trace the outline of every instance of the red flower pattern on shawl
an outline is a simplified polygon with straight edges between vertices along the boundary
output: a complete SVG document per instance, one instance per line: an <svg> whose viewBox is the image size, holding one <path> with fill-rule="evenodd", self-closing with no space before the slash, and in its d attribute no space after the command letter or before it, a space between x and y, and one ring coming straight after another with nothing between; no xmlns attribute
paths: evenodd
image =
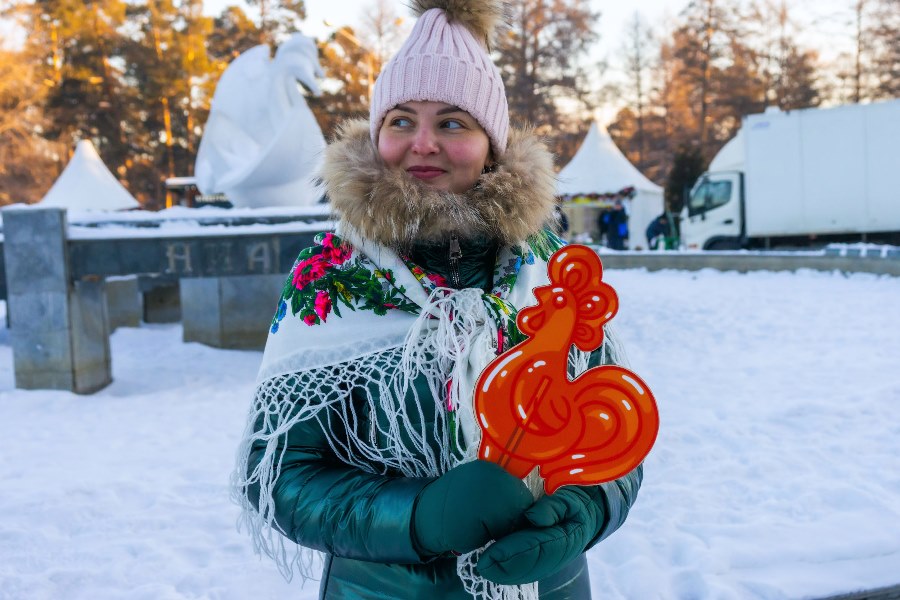
<svg viewBox="0 0 900 600"><path fill-rule="evenodd" d="M321 240L322 252L298 263L294 271L293 284L296 289L300 290L310 283L323 277L327 269L343 264L352 256L352 250L348 247L341 244L334 245L334 233L326 233Z"/></svg>
<svg viewBox="0 0 900 600"><path fill-rule="evenodd" d="M332 304L331 299L327 292L321 290L316 293L314 307L314 311L323 322L325 322L327 316L330 312L332 308Z"/></svg>

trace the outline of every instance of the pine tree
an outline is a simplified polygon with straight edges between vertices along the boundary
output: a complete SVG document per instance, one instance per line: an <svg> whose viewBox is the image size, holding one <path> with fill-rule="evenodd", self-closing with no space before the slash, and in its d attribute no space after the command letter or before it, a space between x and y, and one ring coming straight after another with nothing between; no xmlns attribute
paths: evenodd
<svg viewBox="0 0 900 600"><path fill-rule="evenodd" d="M192 174L200 130L208 114L210 96L219 73L217 66L207 55L205 41L212 29L212 19L202 16L202 0L185 0L177 4L170 0L146 0L143 4L132 6L129 12L130 22L136 32L123 53L129 80L133 87L133 106L136 113L141 115L140 126L131 137L133 157L132 168L137 163L136 171L128 176L133 185L133 192L157 207L163 205L162 184L167 177Z"/></svg>
<svg viewBox="0 0 900 600"><path fill-rule="evenodd" d="M106 163L114 173L122 174L127 162L129 133L127 103L131 90L125 83L120 62L116 60L125 41L121 28L125 20L126 4L123 0L98 0L88 3L72 0L42 0L34 3L18 2L15 7L20 23L29 31L24 50L40 64L47 87L43 110L47 120L42 135L51 142L57 141L67 148L73 148L78 139L91 138Z"/></svg>
<svg viewBox="0 0 900 600"><path fill-rule="evenodd" d="M780 89L778 97L778 106L784 110L793 110L818 106L822 100L822 95L819 82L820 71L818 65L818 54L811 50L802 50L792 46L785 58L782 66L784 83Z"/></svg>
<svg viewBox="0 0 900 600"><path fill-rule="evenodd" d="M320 62L326 77L330 84L320 97L308 97L307 101L323 133L327 138L331 137L339 124L348 119L367 116L370 94L380 70L377 56L359 41L353 29L349 27L341 27L329 39L319 44Z"/></svg>
<svg viewBox="0 0 900 600"><path fill-rule="evenodd" d="M249 5L258 8L260 15L260 20L258 28L259 37L258 43L267 44L274 48L278 43L291 34L299 31L300 22L304 20L306 16L304 0L245 0Z"/></svg>
<svg viewBox="0 0 900 600"><path fill-rule="evenodd" d="M691 111L701 149L710 143L710 125L714 120L711 114L711 108L713 104L714 80L718 66L727 56L729 22L725 9L718 0L692 0L682 13L684 23L675 34L675 54L680 64L677 78L682 84L691 87Z"/></svg>
<svg viewBox="0 0 900 600"><path fill-rule="evenodd" d="M674 213L680 213L683 207L686 196L701 174L705 171L707 162L697 144L684 144L677 149L673 157L672 166L667 179L664 192L666 209Z"/></svg>
<svg viewBox="0 0 900 600"><path fill-rule="evenodd" d="M228 6L214 19L212 30L207 37L207 51L209 58L217 63L222 72L228 63L242 53L259 44L261 34L257 25L238 6Z"/></svg>
<svg viewBox="0 0 900 600"><path fill-rule="evenodd" d="M9 50L0 48L0 206L16 202L31 203L41 200L59 173L59 166L66 149L62 144L49 142L41 136L47 124L43 109L43 103L49 87L45 85L38 57L29 54L27 50Z"/></svg>
<svg viewBox="0 0 900 600"><path fill-rule="evenodd" d="M737 7L722 0L693 0L681 15L682 24L675 30L671 42L664 47L665 59L660 62L671 71L664 76L665 84L662 88L667 97L661 100L669 115L674 137L672 147L691 141L696 141L703 156L709 159L731 138L738 129L744 116L761 111L765 105L765 85L759 73L757 55L745 40L747 33L740 18L735 18Z"/></svg>

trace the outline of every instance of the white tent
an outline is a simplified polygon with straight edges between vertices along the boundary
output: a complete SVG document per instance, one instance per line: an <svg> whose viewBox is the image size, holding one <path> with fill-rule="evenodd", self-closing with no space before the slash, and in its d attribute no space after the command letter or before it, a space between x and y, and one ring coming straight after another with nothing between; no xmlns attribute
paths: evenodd
<svg viewBox="0 0 900 600"><path fill-rule="evenodd" d="M107 168L90 141L81 139L77 145L74 155L62 173L44 197L39 203L42 206L72 209L119 210L138 208L140 204L119 182Z"/></svg>
<svg viewBox="0 0 900 600"><path fill-rule="evenodd" d="M591 127L581 146L574 157L558 175L557 194L562 195L569 194L573 195L595 193L615 193L629 187L635 187L636 193L633 199L625 203L629 215L630 245L633 248L637 246L646 247L644 232L652 219L663 212L663 188L651 181L635 168L617 147L609 135L605 127L601 127L595 122Z"/></svg>

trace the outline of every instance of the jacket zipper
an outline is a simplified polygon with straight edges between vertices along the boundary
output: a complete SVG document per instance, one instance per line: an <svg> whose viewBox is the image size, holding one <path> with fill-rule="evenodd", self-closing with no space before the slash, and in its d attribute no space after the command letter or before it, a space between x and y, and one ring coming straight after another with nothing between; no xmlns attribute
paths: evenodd
<svg viewBox="0 0 900 600"><path fill-rule="evenodd" d="M449 262L451 278L454 288L459 289L461 288L461 281L459 269L459 262L462 256L462 254L458 238L455 234L451 235L450 242Z"/></svg>

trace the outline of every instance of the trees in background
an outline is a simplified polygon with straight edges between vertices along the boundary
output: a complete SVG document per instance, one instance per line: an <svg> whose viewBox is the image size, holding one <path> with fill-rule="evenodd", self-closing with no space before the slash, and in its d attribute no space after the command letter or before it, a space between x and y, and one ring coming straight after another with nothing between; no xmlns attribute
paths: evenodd
<svg viewBox="0 0 900 600"><path fill-rule="evenodd" d="M363 45L372 52L379 71L386 61L399 50L409 31L405 19L396 12L394 3L389 0L372 0L372 4L363 12L359 35Z"/></svg>
<svg viewBox="0 0 900 600"><path fill-rule="evenodd" d="M132 92L124 83L119 61L125 38L122 31L126 15L126 4L120 0L98 0L89 4L72 0L47 0L37 3L15 2L7 5L2 15L13 20L27 33L22 47L8 50L8 57L29 62L25 80L40 82L30 86L35 95L28 103L25 113L30 124L30 137L35 146L29 157L19 153L5 161L5 170L15 172L35 171L57 157L64 163L75 140L86 136L96 140L105 152L104 156L114 168L124 163L131 120L127 118L125 101ZM31 201L39 199L31 194L43 193L49 185L44 176L35 173L28 177L21 176L0 192L7 201ZM18 73L7 73L15 85ZM54 177L59 170L51 169ZM11 85L6 80L0 86ZM57 154L61 146L62 156Z"/></svg>
<svg viewBox="0 0 900 600"><path fill-rule="evenodd" d="M18 15L28 35L22 52L36 59L47 89L43 105L46 124L43 134L47 140L65 142L82 137L91 137L99 142L114 168L124 163L132 120L128 119L126 101L133 90L123 81L121 64L117 59L121 54L126 38L122 31L126 16L126 3L121 0L100 0L90 3L67 0L50 0L44 2L20 5Z"/></svg>
<svg viewBox="0 0 900 600"><path fill-rule="evenodd" d="M900 97L900 3L896 0L880 0L878 6L878 24L875 29L875 55L874 68L877 82L877 98L895 98Z"/></svg>
<svg viewBox="0 0 900 600"><path fill-rule="evenodd" d="M512 119L535 125L540 130L551 131L558 126L563 118L560 103L571 102L584 106L587 88L587 73L581 60L598 37L595 29L600 14L591 11L588 0L522 0L512 4L508 31L497 39L498 64L505 83Z"/></svg>
<svg viewBox="0 0 900 600"><path fill-rule="evenodd" d="M850 47L839 54L835 60L819 69L814 76L826 79L825 100L835 103L855 103L888 99L900 96L900 0L843 0L845 9L830 15L829 23L837 46Z"/></svg>
<svg viewBox="0 0 900 600"><path fill-rule="evenodd" d="M705 170L708 162L703 156L699 148L696 144L685 143L678 147L673 155L671 168L665 180L664 193L664 200L666 208L675 213L679 213L684 205L687 194L699 177Z"/></svg>
<svg viewBox="0 0 900 600"><path fill-rule="evenodd" d="M818 66L818 54L814 51L800 47L796 42L801 32L800 27L792 17L788 9L786 0L753 0L741 18L747 33L746 38L748 46L753 53L759 76L765 91L765 104L787 110L817 106L821 101L822 90L816 80Z"/></svg>
<svg viewBox="0 0 900 600"><path fill-rule="evenodd" d="M636 11L627 25L626 36L622 51L626 81L623 89L633 108L634 120L634 139L632 145L636 154L634 162L639 169L646 168L648 157L647 135L645 123L650 97L650 79L655 60L653 48L654 41L653 34L640 13Z"/></svg>
<svg viewBox="0 0 900 600"><path fill-rule="evenodd" d="M875 0L872 9L872 18L869 28L868 34L871 40L869 66L871 73L871 89L868 95L874 99L886 99L900 97L900 0Z"/></svg>
<svg viewBox="0 0 900 600"><path fill-rule="evenodd" d="M241 8L234 6L227 6L221 14L213 19L212 29L206 41L208 57L222 70L232 60L245 51L259 44L261 35L259 27L244 12Z"/></svg>
<svg viewBox="0 0 900 600"><path fill-rule="evenodd" d="M505 84L511 118L514 123L533 125L538 133L547 137L560 165L565 163L574 153L585 119L596 104L590 93L594 83L590 81L591 67L585 63L589 50L598 39L597 28L599 13L592 11L588 0L520 0L512 4L508 22L509 28L498 36L495 49L499 68Z"/></svg>
<svg viewBox="0 0 900 600"><path fill-rule="evenodd" d="M653 61L645 61L652 38L641 31L639 16L633 19L624 58L627 83L623 87L628 104L619 111L608 130L622 150L650 179L667 186L667 201L672 209L680 207L682 189L689 177L684 175L685 169L691 172L707 164L718 151L739 130L743 116L761 112L769 105L788 110L817 106L823 100L819 82L821 70L816 53L796 43L798 30L784 0L691 0L674 22L669 35L657 37Z"/></svg>
<svg viewBox="0 0 900 600"><path fill-rule="evenodd" d="M0 70L0 89L5 90L0 106L0 121L18 122L17 128L0 135L0 203L38 201L50 186L79 139L92 139L105 163L147 209L164 206L166 177L192 174L195 157L215 86L228 61L261 41L296 29L296 21L303 16L303 1L266 2L267 17L259 27L238 7L228 7L216 18L203 15L203 0L94 0L90 3L72 0L8 0L0 6L0 17L15 21L25 34L19 46L5 49L2 58L11 67Z"/></svg>
<svg viewBox="0 0 900 600"><path fill-rule="evenodd" d="M659 183L664 183L670 172L676 150L680 148L693 148L708 160L739 126L741 115L756 111L763 100L763 92L758 78L754 72L754 56L739 38L734 17L734 6L726 4L727 0L692 0L680 14L669 36L661 38L652 76L653 86L646 99L639 107L633 102L621 110L609 128L611 136L633 162L638 163L649 177ZM634 50L625 56L633 61ZM630 76L634 69L630 64L627 70Z"/></svg>
<svg viewBox="0 0 900 600"><path fill-rule="evenodd" d="M319 97L309 97L307 100L327 140L331 138L340 123L349 118L368 118L369 100L374 84L384 65L397 51L405 40L409 30L407 20L398 15L391 0L372 0L372 4L363 12L359 29L346 26L339 27L326 39L319 43L319 57L326 79L323 86L323 94Z"/></svg>
<svg viewBox="0 0 900 600"><path fill-rule="evenodd" d="M170 0L146 0L144 4L136 5L129 9L129 22L134 31L128 39L123 52L124 76L132 92L128 99L130 115L138 115L141 127L129 136L129 156L126 160L124 176L129 182L131 192L146 204L149 199L157 200L160 178L191 174L203 124L208 116L208 99L212 94L218 70L208 55L205 41L212 31L212 18L202 15L202 2L198 0L184 0L177 4Z"/></svg>
<svg viewBox="0 0 900 600"><path fill-rule="evenodd" d="M377 55L359 41L353 29L349 27L342 27L333 33L331 37L320 44L319 50L320 62L326 77L326 84L320 97L308 97L307 101L317 120L326 138L330 138L339 124L349 118L367 118L370 94L382 66Z"/></svg>
<svg viewBox="0 0 900 600"><path fill-rule="evenodd" d="M23 52L0 48L0 206L30 198L40 197L52 184L59 171L59 164L64 158L66 149L62 144L48 140L44 135L48 124L42 108L49 89L38 61Z"/></svg>
<svg viewBox="0 0 900 600"><path fill-rule="evenodd" d="M638 13L628 22L624 45L616 54L623 80L612 95L604 65L590 58L601 16L590 9L590 0L515 0L507 30L500 35L493 50L506 85L512 120L533 125L550 143L560 167L567 163L587 131L594 107L611 101L619 108L608 130L617 144L633 163L656 183L670 183L669 203L678 203L684 174L703 167L740 127L742 117L773 105L789 110L831 102L866 101L900 97L900 0L846 0L846 28L854 49L837 64L823 64L816 52L797 43L803 28L788 10L788 0L690 0L677 18L654 31ZM161 207L165 177L190 174L216 83L230 60L259 43L273 43L295 30L306 14L303 0L247 0L256 10L253 18L232 5L213 18L202 13L203 0L0 0L0 18L16 20L24 34L20 44L0 48L0 203L39 200L65 164L77 139L90 138L109 167L148 208ZM394 10L393 0L372 0L357 29L339 25L331 36L319 42L320 60L326 73L323 96L308 101L327 137L346 117L366 116L371 88L385 61L405 38L408 25Z"/></svg>
<svg viewBox="0 0 900 600"><path fill-rule="evenodd" d="M259 10L260 19L257 43L264 43L273 46L277 44L278 40L299 30L299 26L306 16L304 0L243 0L249 5Z"/></svg>

